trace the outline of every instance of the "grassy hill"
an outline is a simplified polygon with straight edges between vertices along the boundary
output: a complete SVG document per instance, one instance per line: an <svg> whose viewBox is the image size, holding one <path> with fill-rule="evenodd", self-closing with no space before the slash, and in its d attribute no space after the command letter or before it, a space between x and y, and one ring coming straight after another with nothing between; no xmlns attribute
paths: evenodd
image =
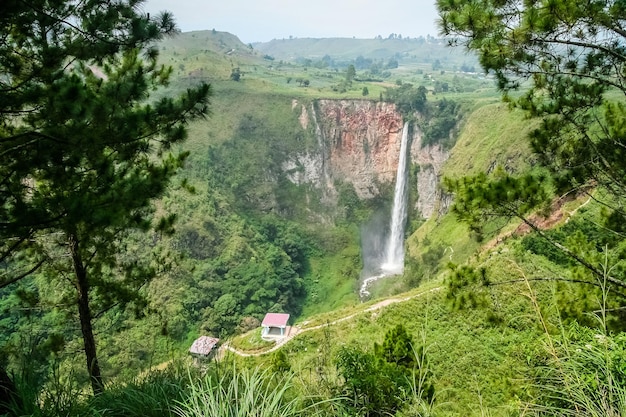
<svg viewBox="0 0 626 417"><path fill-rule="evenodd" d="M446 292L441 283L431 283L423 288L406 293L402 297L414 297L409 300L392 304L379 310L367 311L373 303L362 306L354 318L328 327L299 335L283 347L292 370L310 384L322 384L325 377L339 383L334 359L343 347L357 347L369 352L374 352L374 343L382 344L386 332L401 322L412 336L416 347L424 347L436 394L432 415L451 416L511 415L523 400L527 400L533 371L531 361L544 357L543 342L544 338L534 315L530 301L515 295L522 287L509 288L505 291L496 291L498 306L495 312L482 309L452 310L446 300ZM312 323L330 321L342 316L355 314L353 308L316 317ZM248 360L248 365L272 366L272 354L252 361Z"/></svg>

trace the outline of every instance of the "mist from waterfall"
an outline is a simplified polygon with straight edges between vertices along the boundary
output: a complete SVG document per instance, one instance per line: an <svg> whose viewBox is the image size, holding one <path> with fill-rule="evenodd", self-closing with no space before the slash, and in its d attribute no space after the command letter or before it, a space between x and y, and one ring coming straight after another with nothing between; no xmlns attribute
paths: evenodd
<svg viewBox="0 0 626 417"><path fill-rule="evenodd" d="M363 275L364 279L359 292L362 299L370 294L367 288L372 282L384 277L401 274L404 269L404 232L407 215L408 189L407 183L408 175L408 139L409 123L405 122L403 129L399 157L391 218L387 230L380 230L380 216L375 216L369 226L362 230L362 252L364 263Z"/></svg>

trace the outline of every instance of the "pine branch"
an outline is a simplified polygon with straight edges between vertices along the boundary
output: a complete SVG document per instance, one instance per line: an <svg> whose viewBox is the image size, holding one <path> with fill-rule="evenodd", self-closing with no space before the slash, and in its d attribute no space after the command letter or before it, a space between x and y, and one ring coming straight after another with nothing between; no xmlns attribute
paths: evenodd
<svg viewBox="0 0 626 417"><path fill-rule="evenodd" d="M506 285L518 283L522 283L526 281L539 281L552 282L557 281L561 282L574 283L589 285L594 286L600 288L605 288L601 283L577 279L573 278L557 277L539 277L537 278L523 278L511 280L492 282L491 281L486 284L486 286L493 286ZM626 293L617 291L614 291L615 294L620 296L626 298ZM622 288L626 288L626 286L622 286Z"/></svg>
<svg viewBox="0 0 626 417"><path fill-rule="evenodd" d="M621 288L626 289L626 282L617 279L611 276L607 275L601 270L595 267L587 261L563 245L551 238L546 234L537 226L527 218L519 213L515 210L502 205L503 208L519 219L549 243L561 251L584 267L598 277L602 279L606 278L611 283Z"/></svg>
<svg viewBox="0 0 626 417"><path fill-rule="evenodd" d="M46 261L45 259L42 259L35 265L29 270L22 273L12 278L7 281L0 282L0 289L4 288L12 284L17 282L26 277L37 271Z"/></svg>

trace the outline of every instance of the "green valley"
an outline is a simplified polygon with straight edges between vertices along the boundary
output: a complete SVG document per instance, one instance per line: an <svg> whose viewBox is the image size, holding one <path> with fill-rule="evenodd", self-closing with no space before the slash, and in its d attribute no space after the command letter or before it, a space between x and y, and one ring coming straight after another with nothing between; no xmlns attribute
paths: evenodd
<svg viewBox="0 0 626 417"><path fill-rule="evenodd" d="M17 37L0 46L13 61L0 59L0 108L7 111L0 118L2 226L0 302L0 415L73 416L472 416L625 415L624 269L623 162L623 73L604 71L591 51L586 63L569 61L574 80L556 77L561 62L538 75L512 33L508 49L495 58L488 29L471 26L463 16L488 17L454 2L439 1L447 38L293 38L245 45L233 34L212 30L158 36L136 23L134 43L150 51L142 60L122 49L98 61L97 52L65 77L40 68L28 77L17 52L27 49ZM359 296L370 254L387 233L404 122L409 122L404 272L373 281L365 298ZM79 253L84 256L97 361L85 359L85 323L74 299L83 292L73 279ZM261 338L265 313L289 313L290 337L278 346ZM208 358L189 355L190 345L202 335L221 339ZM110 98L128 94L124 116L114 103L99 114L100 92L115 81ZM45 101L33 101L40 87L22 92L19 80L40 79L50 80ZM58 108L57 97L82 103L32 120L21 112ZM559 48L534 52L546 66ZM117 138L106 133L118 122L130 127ZM73 138L57 151L53 135ZM621 43L610 56L623 64ZM90 131L101 149L85 145ZM130 134L149 141L125 145ZM449 47L454 38L472 51ZM78 43L68 54L86 54ZM14 24L0 17L4 29ZM539 31L557 30L546 23Z"/></svg>

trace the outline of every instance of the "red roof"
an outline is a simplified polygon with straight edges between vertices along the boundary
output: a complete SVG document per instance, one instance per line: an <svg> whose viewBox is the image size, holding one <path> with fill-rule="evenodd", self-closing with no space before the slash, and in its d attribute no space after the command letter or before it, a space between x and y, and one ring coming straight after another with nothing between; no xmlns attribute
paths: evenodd
<svg viewBox="0 0 626 417"><path fill-rule="evenodd" d="M262 322L262 327L286 327L290 316L289 314L279 313L267 313L264 318Z"/></svg>

